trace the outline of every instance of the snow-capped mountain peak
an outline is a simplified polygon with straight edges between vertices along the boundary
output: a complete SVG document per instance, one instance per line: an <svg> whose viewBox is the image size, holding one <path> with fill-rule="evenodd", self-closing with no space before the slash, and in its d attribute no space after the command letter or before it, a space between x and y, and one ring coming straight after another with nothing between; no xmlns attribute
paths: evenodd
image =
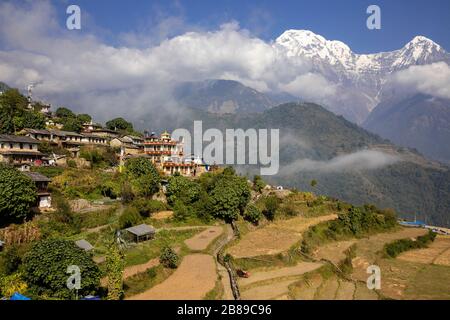
<svg viewBox="0 0 450 320"><path fill-rule="evenodd" d="M299 56L304 56L315 59L322 59L333 65L339 63L345 63L353 54L350 48L344 43L340 41L331 41L309 30L286 30L281 36L276 39L276 44L282 47L286 50L286 54L290 57Z"/></svg>
<svg viewBox="0 0 450 320"><path fill-rule="evenodd" d="M450 56L441 46L424 36L416 36L402 48L394 51L369 54L356 54L345 43L335 40L329 40L309 30L287 30L275 40L274 46L282 51L288 58L300 58L309 60L311 66L310 71L324 77L328 83L332 83L339 91L337 101L327 102L332 110L337 109L338 113L342 112L351 120L360 123L364 118L379 102L385 84L391 74L415 65L423 65L443 61L450 63ZM341 111L342 106L346 106L347 110Z"/></svg>
<svg viewBox="0 0 450 320"><path fill-rule="evenodd" d="M356 73L390 73L399 69L418 64L425 64L448 59L448 55L441 46L424 36L416 36L402 48L394 51L371 54L355 54L345 43L335 40L331 41L309 30L287 30L281 36L276 39L275 45L282 47L285 51L288 57L305 57L311 59L316 66L320 65L319 69L323 69L323 64L333 67L337 67L341 69L350 77Z"/></svg>

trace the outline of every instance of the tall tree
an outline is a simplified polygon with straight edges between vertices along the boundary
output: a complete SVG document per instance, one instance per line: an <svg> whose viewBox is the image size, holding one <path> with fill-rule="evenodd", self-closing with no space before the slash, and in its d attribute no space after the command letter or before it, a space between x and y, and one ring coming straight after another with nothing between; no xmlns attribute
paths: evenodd
<svg viewBox="0 0 450 320"><path fill-rule="evenodd" d="M108 289L107 300L120 300L123 296L124 293L123 288L123 273L125 265L124 256L118 245L114 243L110 247L106 259L106 269L108 280Z"/></svg>
<svg viewBox="0 0 450 320"><path fill-rule="evenodd" d="M117 130L122 131L133 132L133 124L120 117L119 118L115 118L107 122L106 123L106 127L111 130Z"/></svg>
<svg viewBox="0 0 450 320"><path fill-rule="evenodd" d="M27 103L28 103L27 98L22 95L17 89L7 89L0 97L0 133L4 133L9 134L14 133L16 130L14 118L23 115L24 111L26 111Z"/></svg>
<svg viewBox="0 0 450 320"><path fill-rule="evenodd" d="M36 188L32 180L14 168L4 164L0 164L0 224L4 223L11 220L26 218L30 211L30 208L36 200Z"/></svg>

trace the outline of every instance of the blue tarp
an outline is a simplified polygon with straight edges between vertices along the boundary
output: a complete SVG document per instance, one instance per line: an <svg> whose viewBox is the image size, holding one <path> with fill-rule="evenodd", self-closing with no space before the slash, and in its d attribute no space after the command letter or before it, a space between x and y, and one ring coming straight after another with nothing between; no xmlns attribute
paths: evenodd
<svg viewBox="0 0 450 320"><path fill-rule="evenodd" d="M86 296L83 298L80 299L82 300L101 300L100 297L96 296Z"/></svg>
<svg viewBox="0 0 450 320"><path fill-rule="evenodd" d="M421 221L417 221L419 220L415 221L401 221L400 224L410 226L424 226L426 225L425 222Z"/></svg>
<svg viewBox="0 0 450 320"><path fill-rule="evenodd" d="M11 296L10 300L31 300L31 299L25 296L21 295L22 294L15 292L17 293L15 293Z"/></svg>

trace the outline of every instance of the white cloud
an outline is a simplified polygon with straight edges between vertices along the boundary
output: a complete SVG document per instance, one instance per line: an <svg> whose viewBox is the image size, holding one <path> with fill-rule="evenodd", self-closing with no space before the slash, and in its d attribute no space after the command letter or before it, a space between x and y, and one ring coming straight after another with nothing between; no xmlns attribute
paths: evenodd
<svg viewBox="0 0 450 320"><path fill-rule="evenodd" d="M291 94L296 96L301 97L305 100L309 100L311 101L318 100L322 100L322 101L335 95L337 86L331 83L326 79L322 76L318 74L308 72L308 73L297 76L294 80L288 83L281 86L281 89Z"/></svg>
<svg viewBox="0 0 450 320"><path fill-rule="evenodd" d="M283 175L290 175L299 172L333 172L352 171L371 170L383 167L394 163L401 160L398 156L393 155L374 150L362 150L349 154L341 155L326 161L319 161L308 159L300 159L282 167L279 172Z"/></svg>
<svg viewBox="0 0 450 320"><path fill-rule="evenodd" d="M48 1L26 2L24 7L9 2L0 4L0 74L0 80L23 90L30 82L40 82L35 91L35 96L58 105L65 105L79 111L89 112L103 120L114 114L139 117L141 111L158 110L176 107L176 103L171 97L171 89L178 81L197 81L214 78L237 80L260 91L280 90L283 86L300 81L298 76L309 72L309 64L301 59L287 59L285 55L271 44L252 36L249 31L240 28L236 22L230 22L213 31L192 31L161 41L162 37L169 35L172 26L182 31L183 20L166 17L160 21L160 29L153 35L122 34L119 38L126 39L125 46L110 46L85 31L69 31L58 24L54 7ZM142 40L146 47L136 46Z"/></svg>
<svg viewBox="0 0 450 320"><path fill-rule="evenodd" d="M393 84L399 86L403 89L409 91L413 90L424 94L428 94L437 97L450 99L450 66L444 62L438 62L433 64L418 66L412 66L407 69L400 71L393 75L392 80L391 80Z"/></svg>

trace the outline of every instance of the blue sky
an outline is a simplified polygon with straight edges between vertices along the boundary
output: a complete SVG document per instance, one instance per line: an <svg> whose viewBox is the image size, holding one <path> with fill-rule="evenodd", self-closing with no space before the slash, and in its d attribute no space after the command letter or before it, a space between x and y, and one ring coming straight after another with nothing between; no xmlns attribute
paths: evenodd
<svg viewBox="0 0 450 320"><path fill-rule="evenodd" d="M117 1L101 0L77 0L69 3L80 5L85 19L82 32L95 33L113 45L120 45L118 34L131 32L140 34L148 32L162 20L172 17L177 19L179 23L170 36L199 28L203 30L215 30L222 24L233 20L239 22L240 26L249 30L256 36L266 40L274 39L286 29L309 29L329 39L340 40L348 44L355 52L364 53L393 50L401 47L416 35L427 36L450 51L450 0L398 0L392 1L358 0L317 0L313 1L299 0L283 0L279 1L259 0L225 0L221 1L201 0L158 1L140 0ZM382 30L367 30L366 25L366 8L371 4L378 4L382 11ZM66 20L65 8L69 2L64 0L53 2L61 14L61 24Z"/></svg>

